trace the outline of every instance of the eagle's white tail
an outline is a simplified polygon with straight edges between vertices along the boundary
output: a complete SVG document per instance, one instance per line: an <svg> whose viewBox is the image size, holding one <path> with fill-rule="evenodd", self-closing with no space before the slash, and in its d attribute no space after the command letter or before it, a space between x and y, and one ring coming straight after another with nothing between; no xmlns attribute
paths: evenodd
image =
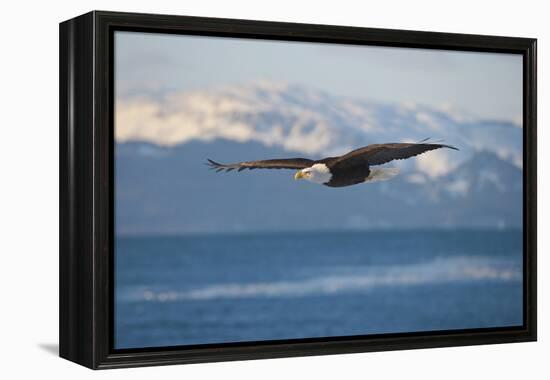
<svg viewBox="0 0 550 380"><path fill-rule="evenodd" d="M399 173L399 169L397 168L370 168L370 172L369 176L365 179L365 182L372 182L385 181L390 179L397 175Z"/></svg>

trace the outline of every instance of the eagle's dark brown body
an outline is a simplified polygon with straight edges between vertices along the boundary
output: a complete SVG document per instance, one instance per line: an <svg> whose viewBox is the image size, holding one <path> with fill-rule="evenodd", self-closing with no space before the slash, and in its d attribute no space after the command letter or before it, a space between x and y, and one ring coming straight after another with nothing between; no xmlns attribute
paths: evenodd
<svg viewBox="0 0 550 380"><path fill-rule="evenodd" d="M327 161L321 160L316 163L324 163L329 169L332 175L332 176L329 182L323 184L330 187L344 187L362 183L367 179L371 171L369 166L361 163L357 163L349 165L344 165L336 163L331 163L331 159Z"/></svg>

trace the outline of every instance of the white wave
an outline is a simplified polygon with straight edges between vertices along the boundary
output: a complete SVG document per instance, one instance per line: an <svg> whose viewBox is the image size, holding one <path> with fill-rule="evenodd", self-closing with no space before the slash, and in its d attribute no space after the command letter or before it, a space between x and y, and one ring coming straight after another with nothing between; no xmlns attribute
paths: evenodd
<svg viewBox="0 0 550 380"><path fill-rule="evenodd" d="M179 291L160 291L144 290L139 298L148 301L165 302L262 297L302 297L312 295L328 295L346 292L368 291L379 287L412 286L431 284L459 282L492 281L508 282L521 280L522 276L520 268L510 262L476 258L462 257L450 259L437 259L427 263L411 265L381 267L347 270L347 274L337 270L335 274L290 281L269 282L215 284L196 289Z"/></svg>

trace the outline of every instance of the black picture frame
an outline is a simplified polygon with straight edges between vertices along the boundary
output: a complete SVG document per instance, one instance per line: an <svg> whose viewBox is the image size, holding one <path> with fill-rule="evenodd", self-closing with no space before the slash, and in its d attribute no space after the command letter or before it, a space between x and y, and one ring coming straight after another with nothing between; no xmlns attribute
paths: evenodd
<svg viewBox="0 0 550 380"><path fill-rule="evenodd" d="M536 268L536 39L394 30L194 17L94 11L60 23L60 228L60 356L93 369L316 355L468 345L534 341L537 335ZM523 152L524 171L523 184L524 268L523 279L524 325L520 327L374 335L353 337L288 340L123 350L113 350L113 154L114 146L113 123L113 33L118 30L279 40L326 42L343 44L368 45L466 51L515 53L523 56Z"/></svg>

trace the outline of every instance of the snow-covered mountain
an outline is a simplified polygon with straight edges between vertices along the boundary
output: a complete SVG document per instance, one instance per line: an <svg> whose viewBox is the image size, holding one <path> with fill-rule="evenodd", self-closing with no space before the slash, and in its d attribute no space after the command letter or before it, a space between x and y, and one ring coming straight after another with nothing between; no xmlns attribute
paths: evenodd
<svg viewBox="0 0 550 380"><path fill-rule="evenodd" d="M491 152L500 158L522 168L522 127L508 121L477 120L474 116L451 109L436 109L414 104L383 104L362 100L339 97L296 85L259 82L254 84L206 90L166 94L155 98L136 98L116 100L116 142L140 141L163 146L173 146L195 140L208 141L223 139L238 142L257 142L269 147L277 147L315 157L339 154L370 143L416 141L429 137L458 147L462 154L441 150L415 160L400 164L409 167L414 164L418 171L433 177L445 174L464 162L476 152L483 151ZM224 157L216 157L223 162Z"/></svg>
<svg viewBox="0 0 550 380"><path fill-rule="evenodd" d="M519 227L522 221L522 127L506 121L484 121L454 110L435 109L420 105L393 105L337 97L295 85L261 83L253 85L202 91L168 94L160 98L118 100L116 106L116 159L117 233L180 233L191 232L337 228L428 228L436 226L481 227ZM221 174L210 171L203 165L207 158L228 162L268 158L305 156L314 158L344 153L356 147L373 143L423 140L426 136L456 146L461 151L439 150L408 160L387 164L401 167L401 174L391 181L336 189L292 180L293 173L286 171L259 171Z"/></svg>

